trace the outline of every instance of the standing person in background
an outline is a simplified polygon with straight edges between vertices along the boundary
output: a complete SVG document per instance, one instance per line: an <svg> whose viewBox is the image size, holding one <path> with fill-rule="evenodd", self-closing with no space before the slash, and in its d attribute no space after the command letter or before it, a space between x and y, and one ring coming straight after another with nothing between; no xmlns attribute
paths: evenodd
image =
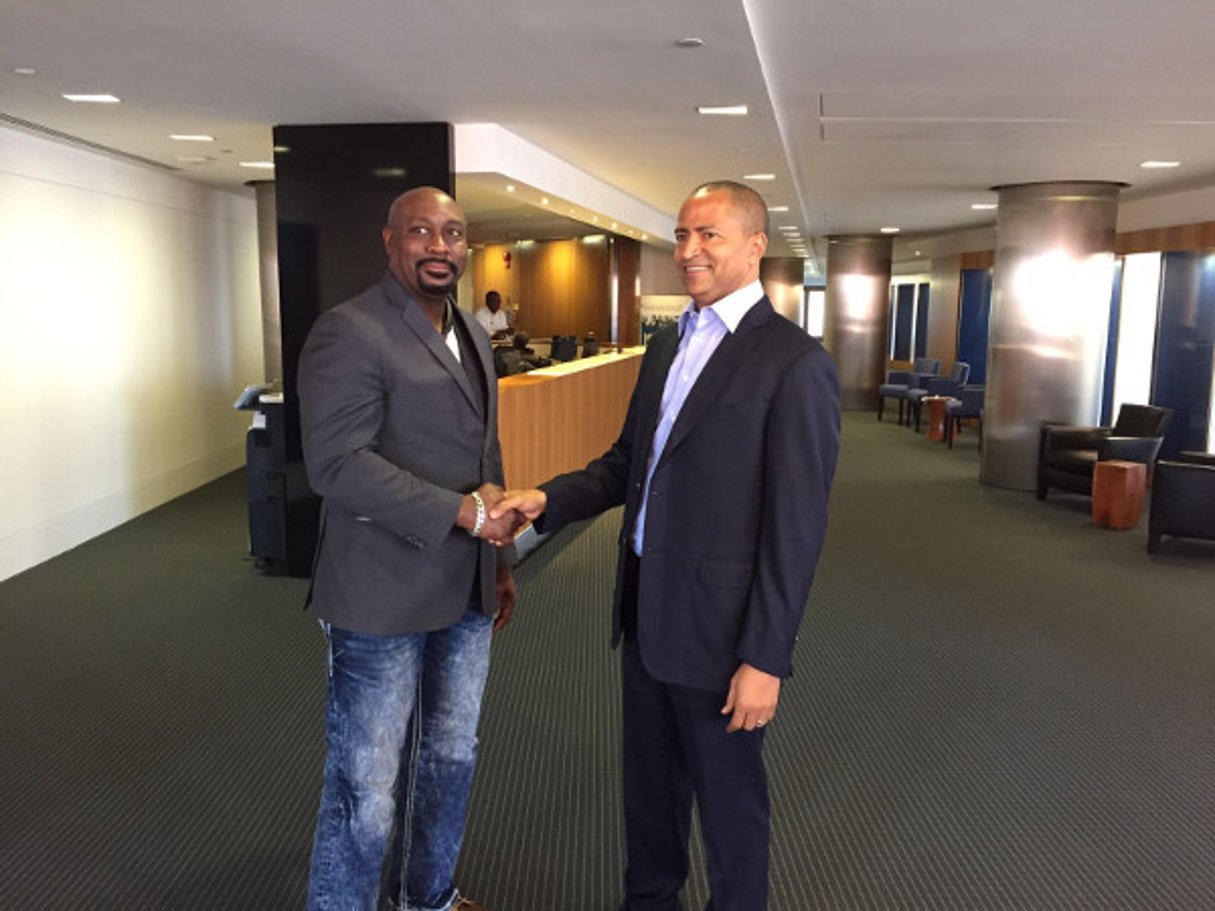
<svg viewBox="0 0 1215 911"><path fill-rule="evenodd" d="M491 290L486 293L485 300L485 306L476 310L475 317L478 323L493 340L502 339L510 336L510 327L507 313L501 309L501 295L495 290Z"/></svg>
<svg viewBox="0 0 1215 911"><path fill-rule="evenodd" d="M761 751L765 727L774 717L827 526L827 502L839 445L839 398L835 364L817 341L773 311L758 279L767 240L767 212L763 198L744 185L720 180L700 186L684 203L677 222L675 260L691 300L676 327L661 330L649 343L620 437L608 452L582 470L559 476L531 491L509 491L490 515L505 517L514 508L545 532L624 504L614 605L613 645L622 641L623 785L627 849L623 911L680 911L679 893L687 877L689 827L695 798L707 849L711 911L761 911L767 907L770 826L766 772Z"/></svg>
<svg viewBox="0 0 1215 911"><path fill-rule="evenodd" d="M423 186L395 199L383 235L389 269L376 286L319 316L300 356L299 389L304 456L312 486L325 500L309 603L328 637L327 757L312 856L308 908L376 909L385 860L389 856L388 898L407 911L485 911L485 906L460 896L453 882L475 763L479 711L488 668L491 632L508 622L516 601L508 553L497 550L485 539L503 536L502 521L486 516L499 497L503 476L497 428L496 384L487 337L449 300L466 263L465 217L454 199L437 189Z"/></svg>

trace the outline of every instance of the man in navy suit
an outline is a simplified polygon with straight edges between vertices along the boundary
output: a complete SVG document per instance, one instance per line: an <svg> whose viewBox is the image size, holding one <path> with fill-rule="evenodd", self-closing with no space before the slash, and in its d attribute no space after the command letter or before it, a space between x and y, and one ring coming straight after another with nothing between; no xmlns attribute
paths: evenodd
<svg viewBox="0 0 1215 911"><path fill-rule="evenodd" d="M767 247L767 210L762 198L745 185L719 180L697 188L679 210L675 258L691 300L676 326L657 333L648 346L621 434L611 449L584 469L556 477L536 490L508 492L490 516L516 509L545 532L624 504L614 608L613 645L622 641L624 798L627 847L624 911L677 911L688 868L688 836L694 798L707 848L711 911L758 911L768 906L769 804L761 744L786 676L827 523L827 503L839 442L838 382L833 361L819 343L774 311L759 282L760 261Z"/></svg>

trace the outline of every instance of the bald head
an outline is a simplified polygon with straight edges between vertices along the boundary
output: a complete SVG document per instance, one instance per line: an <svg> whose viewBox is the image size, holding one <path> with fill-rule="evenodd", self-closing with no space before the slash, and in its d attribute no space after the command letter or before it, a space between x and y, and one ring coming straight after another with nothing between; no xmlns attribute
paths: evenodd
<svg viewBox="0 0 1215 911"><path fill-rule="evenodd" d="M769 234L769 217L765 201L755 190L744 184L727 180L719 180L703 183L693 191L690 198L703 197L713 193L725 194L741 225L749 233Z"/></svg>
<svg viewBox="0 0 1215 911"><path fill-rule="evenodd" d="M435 187L419 187L402 194L392 202L382 234L390 271L416 299L439 303L454 292L467 260L466 220L461 208L451 196Z"/></svg>
<svg viewBox="0 0 1215 911"><path fill-rule="evenodd" d="M702 185L692 192L680 209L675 230L676 247L674 257L686 290L698 307L711 306L724 297L758 280L761 260L767 248L767 208L762 198L747 186L731 181L714 181Z"/></svg>
<svg viewBox="0 0 1215 911"><path fill-rule="evenodd" d="M389 208L386 223L388 229L395 229L399 226L401 219L419 205L429 202L435 202L451 205L459 215L460 220L464 222L464 214L455 199L445 192L437 188L429 186L423 186L411 189L401 194L394 199Z"/></svg>

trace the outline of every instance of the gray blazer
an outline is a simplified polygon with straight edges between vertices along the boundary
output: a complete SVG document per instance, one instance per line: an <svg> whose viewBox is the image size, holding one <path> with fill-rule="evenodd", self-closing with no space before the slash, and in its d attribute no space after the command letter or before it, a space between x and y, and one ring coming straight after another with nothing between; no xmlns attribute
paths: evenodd
<svg viewBox="0 0 1215 911"><path fill-rule="evenodd" d="M497 389L488 337L466 312L454 311L472 337L487 382L485 411L465 372L421 309L390 272L377 285L319 316L301 353L298 385L304 457L311 485L324 499L309 605L315 615L341 628L370 634L391 635L440 629L459 621L477 584L483 612L495 611L495 548L454 526L462 496L487 481L502 484L503 472L497 428Z"/></svg>

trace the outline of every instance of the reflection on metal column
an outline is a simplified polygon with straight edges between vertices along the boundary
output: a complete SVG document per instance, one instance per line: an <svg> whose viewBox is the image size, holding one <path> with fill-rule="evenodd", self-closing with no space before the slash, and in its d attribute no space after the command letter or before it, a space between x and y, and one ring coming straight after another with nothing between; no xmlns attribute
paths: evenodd
<svg viewBox="0 0 1215 911"><path fill-rule="evenodd" d="M882 380L885 361L885 340L891 269L892 241L889 236L840 236L828 238L827 281L824 344L836 361L840 382L841 407L851 410L871 410L876 406L877 388Z"/></svg>
<svg viewBox="0 0 1215 911"><path fill-rule="evenodd" d="M1043 421L1095 425L1099 419L1111 289L1118 196L1122 183L1079 181L999 186L999 212L990 325L981 481L997 486L1028 491L1035 487L1040 426Z"/></svg>

